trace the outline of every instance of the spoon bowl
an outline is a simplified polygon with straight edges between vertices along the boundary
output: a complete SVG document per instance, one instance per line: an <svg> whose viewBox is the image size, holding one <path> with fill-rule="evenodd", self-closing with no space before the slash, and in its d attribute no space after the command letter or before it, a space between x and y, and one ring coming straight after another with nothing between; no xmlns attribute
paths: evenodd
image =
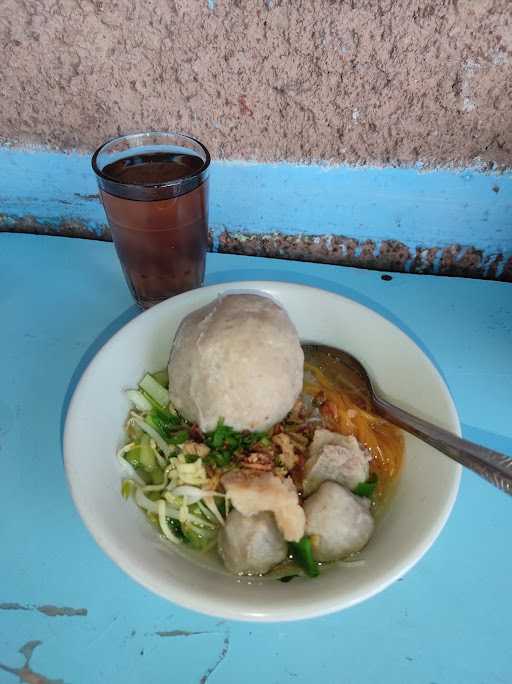
<svg viewBox="0 0 512 684"><path fill-rule="evenodd" d="M445 430L402 409L381 397L372 384L371 380L363 365L352 355L345 351L331 346L318 344L304 344L303 348L306 353L328 368L330 373L342 386L357 387L368 399L369 409L401 428L409 432L482 477L499 489L508 494L512 494L512 458L463 439Z"/></svg>

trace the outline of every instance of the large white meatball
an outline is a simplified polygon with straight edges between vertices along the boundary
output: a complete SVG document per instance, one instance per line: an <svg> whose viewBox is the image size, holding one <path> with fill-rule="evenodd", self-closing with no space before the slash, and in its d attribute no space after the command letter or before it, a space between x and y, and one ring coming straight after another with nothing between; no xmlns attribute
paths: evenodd
<svg viewBox="0 0 512 684"><path fill-rule="evenodd" d="M264 512L247 517L233 509L227 517L225 525L219 533L218 544L219 551L226 567L233 574L264 574L277 564L283 561L287 555L287 545L282 535L278 529L273 515L269 512Z"/></svg>
<svg viewBox="0 0 512 684"><path fill-rule="evenodd" d="M374 521L369 509L368 501L351 493L348 489L333 482L324 482L316 492L307 498L304 504L306 519L305 534L311 536L314 560L321 561L329 561L338 560L362 549L367 543L373 533Z"/></svg>
<svg viewBox="0 0 512 684"><path fill-rule="evenodd" d="M203 431L212 431L216 426L220 417L225 423L237 430L263 431L283 419L290 410L302 389L303 377L303 355L297 332L285 311L268 297L251 294L227 294L189 315L183 320L174 340L169 363L170 399L183 416L199 425Z"/></svg>

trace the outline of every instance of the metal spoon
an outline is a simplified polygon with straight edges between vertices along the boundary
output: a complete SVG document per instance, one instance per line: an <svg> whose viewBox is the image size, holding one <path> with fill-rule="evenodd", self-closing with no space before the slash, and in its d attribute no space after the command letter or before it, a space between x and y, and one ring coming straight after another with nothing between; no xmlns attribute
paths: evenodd
<svg viewBox="0 0 512 684"><path fill-rule="evenodd" d="M321 362L332 370L339 372L345 384L359 385L359 388L364 390L372 406L374 412L417 437L482 477L501 490L512 495L512 459L500 453L460 438L455 435L392 404L377 394L363 365L354 357L345 351L328 346L310 343L302 345L306 355Z"/></svg>

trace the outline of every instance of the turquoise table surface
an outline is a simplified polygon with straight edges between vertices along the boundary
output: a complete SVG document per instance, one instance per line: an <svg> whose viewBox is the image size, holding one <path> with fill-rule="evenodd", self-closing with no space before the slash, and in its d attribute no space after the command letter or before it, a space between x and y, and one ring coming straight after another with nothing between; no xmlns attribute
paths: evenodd
<svg viewBox="0 0 512 684"><path fill-rule="evenodd" d="M100 683L146 684L289 683L508 684L512 681L512 545L512 500L466 471L452 516L435 545L413 570L377 597L341 613L309 621L268 625L232 622L201 616L167 602L134 583L98 549L77 515L68 492L62 463L61 434L66 407L77 380L99 347L136 313L111 244L67 238L0 234L0 272L1 334L0 453L2 461L2 513L0 517L0 684L89 684ZM454 397L466 437L512 455L512 284L400 274L385 282L380 273L332 266L213 254L208 257L208 284L255 278L305 283L346 295L382 313L414 338L440 368Z"/></svg>

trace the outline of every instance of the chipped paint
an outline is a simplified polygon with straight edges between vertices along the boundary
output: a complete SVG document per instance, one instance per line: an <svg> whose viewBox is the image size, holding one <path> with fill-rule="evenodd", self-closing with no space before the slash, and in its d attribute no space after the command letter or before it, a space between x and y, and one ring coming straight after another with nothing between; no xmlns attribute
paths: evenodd
<svg viewBox="0 0 512 684"><path fill-rule="evenodd" d="M512 255L507 258L499 252L487 254L471 245L462 245L455 243L444 247L438 246L418 246L413 250L399 240L361 241L355 238L341 235L322 235L316 236L306 235L294 236L275 233L260 235L224 231L219 238L219 253L238 254L324 263L385 271L443 275L512 281Z"/></svg>
<svg viewBox="0 0 512 684"><path fill-rule="evenodd" d="M213 632L205 631L190 631L178 629L179 630L163 631L159 631L155 634L161 637L167 637L171 638L176 637L187 637L206 634L210 634Z"/></svg>
<svg viewBox="0 0 512 684"><path fill-rule="evenodd" d="M333 264L373 270L489 279L512 282L511 266L512 254L492 251L488 253L471 245L452 244L445 246L431 246L419 245L412 249L399 240L364 240L344 235L293 235L276 232L260 234L253 234L240 231L230 232L224 229L220 232L210 228L208 240L208 251L213 252ZM25 216L16 221L6 221L0 214L0 232L26 233L111 241L111 233L106 225L103 232L94 231L76 220L65 220L54 226L37 221L33 216Z"/></svg>
<svg viewBox="0 0 512 684"><path fill-rule="evenodd" d="M82 238L83 239L93 239L103 241L111 241L111 235L110 230L106 224L102 226L93 228L86 222L78 218L69 218L57 220L40 220L30 214L14 217L0 213L0 232L6 232Z"/></svg>
<svg viewBox="0 0 512 684"><path fill-rule="evenodd" d="M27 684L64 684L63 679L51 679L31 669L30 662L35 649L43 643L37 640L33 640L26 643L17 651L22 655L25 661L22 667L13 667L0 663L0 669L18 677L20 682Z"/></svg>
<svg viewBox="0 0 512 684"><path fill-rule="evenodd" d="M85 617L88 615L88 610L84 608L78 608L64 607L52 605L35 605L5 602L0 604L0 610L17 611L15 610L28 611L37 611L49 617L58 617L62 616L69 617L74 617L78 616Z"/></svg>
<svg viewBox="0 0 512 684"><path fill-rule="evenodd" d="M17 603L3 602L5 603L0 603L0 610L8 610L6 611L14 610L12 611L19 610L26 611L31 609L30 607Z"/></svg>
<svg viewBox="0 0 512 684"><path fill-rule="evenodd" d="M71 617L72 616L88 616L88 611L84 608L80 608L76 609L68 607L61 607L50 605L43 605L41 606L37 606L36 610L50 617L65 616Z"/></svg>
<svg viewBox="0 0 512 684"><path fill-rule="evenodd" d="M229 649L230 641L229 635L226 635L223 641L223 645L218 657L214 664L212 666L208 667L204 674L200 677L199 684L206 684L209 678L213 673L220 665L227 655Z"/></svg>
<svg viewBox="0 0 512 684"><path fill-rule="evenodd" d="M87 201L98 202L99 200L99 193L84 194L76 192L75 191L74 196L80 199Z"/></svg>

